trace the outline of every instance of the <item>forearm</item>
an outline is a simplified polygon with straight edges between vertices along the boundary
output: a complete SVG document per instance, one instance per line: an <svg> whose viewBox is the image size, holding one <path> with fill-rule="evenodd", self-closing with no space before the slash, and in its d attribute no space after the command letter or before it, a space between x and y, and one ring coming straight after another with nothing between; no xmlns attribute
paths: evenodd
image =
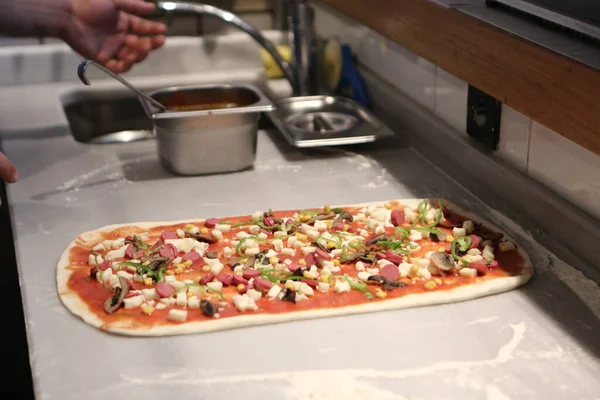
<svg viewBox="0 0 600 400"><path fill-rule="evenodd" d="M0 0L0 33L5 35L29 37L56 37L60 35L63 30L64 25L69 21L69 4L68 0Z"/></svg>

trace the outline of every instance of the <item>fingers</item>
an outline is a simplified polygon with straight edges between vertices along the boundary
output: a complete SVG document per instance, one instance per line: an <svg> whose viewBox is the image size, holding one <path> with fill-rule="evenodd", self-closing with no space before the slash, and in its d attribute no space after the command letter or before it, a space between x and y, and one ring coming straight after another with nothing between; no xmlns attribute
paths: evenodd
<svg viewBox="0 0 600 400"><path fill-rule="evenodd" d="M121 73L129 71L133 65L142 61L147 57L151 50L158 48L163 45L165 40L164 36L144 37L139 37L135 35L127 35L122 43L122 47L118 50L117 54L113 54L110 60L103 63L105 67L116 73Z"/></svg>
<svg viewBox="0 0 600 400"><path fill-rule="evenodd" d="M166 27L163 23L152 21L135 16L131 15L128 15L128 31L135 34L140 35L160 35L166 33Z"/></svg>
<svg viewBox="0 0 600 400"><path fill-rule="evenodd" d="M16 168L6 156L0 152L0 178L6 182L13 183L17 181L19 177L18 172Z"/></svg>
<svg viewBox="0 0 600 400"><path fill-rule="evenodd" d="M146 15L150 13L156 9L156 5L153 3L147 2L143 0L114 0L115 5L121 10L127 12L137 14Z"/></svg>

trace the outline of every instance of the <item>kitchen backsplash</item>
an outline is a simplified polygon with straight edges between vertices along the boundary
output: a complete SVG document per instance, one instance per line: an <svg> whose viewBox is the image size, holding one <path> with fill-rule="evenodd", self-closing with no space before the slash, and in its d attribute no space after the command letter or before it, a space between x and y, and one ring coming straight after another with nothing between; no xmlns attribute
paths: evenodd
<svg viewBox="0 0 600 400"><path fill-rule="evenodd" d="M466 135L467 107L467 83L370 29L322 5L315 2L317 34L325 38L337 36L342 42L351 46L359 64L368 69L436 114L454 128L458 135ZM600 156L584 148L503 103L502 110L499 148L494 155L530 176L600 220Z"/></svg>

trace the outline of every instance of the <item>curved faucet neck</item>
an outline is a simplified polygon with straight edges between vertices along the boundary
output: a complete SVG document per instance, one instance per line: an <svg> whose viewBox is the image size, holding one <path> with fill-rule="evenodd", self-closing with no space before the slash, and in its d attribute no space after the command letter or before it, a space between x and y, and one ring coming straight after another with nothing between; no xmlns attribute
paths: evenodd
<svg viewBox="0 0 600 400"><path fill-rule="evenodd" d="M307 94L306 83L304 77L302 65L304 60L300 54L297 58L296 55L300 46L294 45L294 69L289 64L280 54L273 43L264 37L260 31L231 12L206 4L177 1L158 1L156 4L158 9L168 12L172 11L181 12L185 12L204 15L210 15L218 18L225 22L234 26L250 35L253 39L269 53L283 72L285 78L290 81L295 96ZM294 31L294 41L296 42L300 32L298 29L298 34ZM297 11L297 7L292 8ZM294 3L300 3L295 0Z"/></svg>

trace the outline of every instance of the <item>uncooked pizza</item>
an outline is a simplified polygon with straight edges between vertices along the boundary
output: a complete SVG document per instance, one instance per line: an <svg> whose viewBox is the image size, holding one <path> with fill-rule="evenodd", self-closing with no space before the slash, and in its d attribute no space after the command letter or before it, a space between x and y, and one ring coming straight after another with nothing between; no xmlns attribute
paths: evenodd
<svg viewBox="0 0 600 400"><path fill-rule="evenodd" d="M68 246L57 265L57 280L59 296L66 308L89 324L102 330L129 335L168 335L206 332L312 318L320 318L464 301L511 290L526 283L534 272L528 255L506 234L449 202L435 199L410 199L345 206L333 206L287 211L260 210L250 215L171 222L149 222L107 226L81 235Z"/></svg>

